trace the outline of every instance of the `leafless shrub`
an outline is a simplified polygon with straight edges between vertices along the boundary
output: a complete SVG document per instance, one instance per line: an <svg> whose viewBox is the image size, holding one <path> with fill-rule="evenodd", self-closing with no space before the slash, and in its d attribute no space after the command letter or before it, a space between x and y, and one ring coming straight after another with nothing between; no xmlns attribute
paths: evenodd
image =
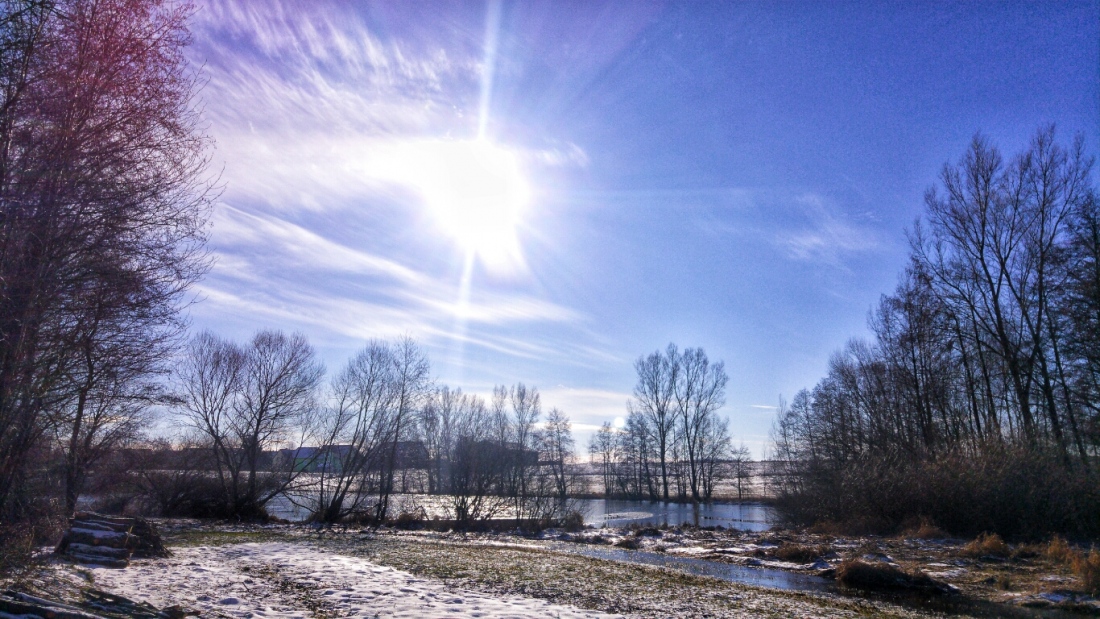
<svg viewBox="0 0 1100 619"><path fill-rule="evenodd" d="M625 537L612 544L616 547L633 550L639 548L640 544L636 538L632 537Z"/></svg>
<svg viewBox="0 0 1100 619"><path fill-rule="evenodd" d="M585 528L584 515L579 511L575 510L571 510L564 515L560 522L560 526L567 532L577 532Z"/></svg>

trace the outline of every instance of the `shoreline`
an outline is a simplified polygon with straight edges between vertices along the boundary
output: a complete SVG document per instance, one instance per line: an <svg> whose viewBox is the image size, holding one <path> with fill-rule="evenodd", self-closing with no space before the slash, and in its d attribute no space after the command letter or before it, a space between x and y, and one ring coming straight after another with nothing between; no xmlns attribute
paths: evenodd
<svg viewBox="0 0 1100 619"><path fill-rule="evenodd" d="M124 570L72 565L51 556L43 570L68 583L68 601L76 601L87 587L116 585L143 571L153 575L187 568L182 564L200 559L213 565L234 566L252 566L225 582L269 582L262 586L289 589L323 601L342 576L336 565L351 558L382 568L416 579L416 590L437 601L444 590L492 609L499 599L518 607L539 599L558 608L563 617L589 612L634 617L848 617L869 615L891 617L974 616L1063 617L1069 609L1100 615L1100 603L1076 597L1067 605L1064 591L1073 586L1072 576L1033 557L961 559L962 540L919 540L911 538L832 538L789 530L754 532L684 528L584 529L574 533L551 529L535 536L512 533L460 533L343 526L319 529L301 525L236 525L184 520L158 520L166 543L177 555L171 559L138 560ZM780 548L814 544L828 556L822 562L833 566L847 556L878 554L906 569L925 569L958 590L958 594L929 601L898 595L858 593L838 588L817 591L787 590L745 584L670 568L588 556L569 549L606 549L692 558L707 562L817 575L828 569L817 563L797 563L776 557ZM226 611L212 599L157 597L158 578L149 575L142 586L120 585L110 592L162 605L170 601L188 608ZM331 617L302 607L300 615L286 610L269 616ZM297 569L296 564L307 560L328 577ZM400 617L419 601L411 599L388 616ZM1012 578L1010 591L999 587L996 576ZM276 550L280 558L264 558ZM227 589L224 600L237 595ZM321 560L330 556L332 567Z"/></svg>

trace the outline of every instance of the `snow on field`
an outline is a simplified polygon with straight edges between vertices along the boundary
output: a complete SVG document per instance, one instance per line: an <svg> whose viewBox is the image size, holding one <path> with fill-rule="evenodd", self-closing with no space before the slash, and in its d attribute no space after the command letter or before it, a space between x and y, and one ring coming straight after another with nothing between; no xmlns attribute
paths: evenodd
<svg viewBox="0 0 1100 619"><path fill-rule="evenodd" d="M208 547L176 548L171 559L136 560L126 569L93 568L96 587L160 607L178 605L202 612L202 616L222 616L242 618L305 618L315 616L410 618L459 617L479 617L489 619L541 617L559 617L563 619L620 617L524 597L500 597L460 590L359 558L324 552L301 544L273 542Z"/></svg>

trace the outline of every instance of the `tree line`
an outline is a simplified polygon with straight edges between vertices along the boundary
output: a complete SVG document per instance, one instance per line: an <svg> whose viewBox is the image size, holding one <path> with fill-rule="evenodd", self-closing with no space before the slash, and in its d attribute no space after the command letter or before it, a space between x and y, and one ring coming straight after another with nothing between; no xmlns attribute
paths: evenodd
<svg viewBox="0 0 1100 619"><path fill-rule="evenodd" d="M187 304L186 289L205 272L205 226L214 191L206 171L208 139L203 135L194 100L197 81L182 54L189 37L185 21L191 9L187 4L148 0L5 0L0 7L0 539L23 536L74 506L87 481L85 473L137 427L150 407L165 401L161 378L185 327L178 309Z"/></svg>
<svg viewBox="0 0 1100 619"><path fill-rule="evenodd" d="M634 364L637 379L624 427L618 430L605 422L589 443L589 454L599 469L606 495L667 501L671 499L705 501L713 498L716 481L732 475L740 482L748 477L748 450L743 446L732 448L727 419L718 416L717 411L725 404L725 389L728 379L723 362L711 363L702 347L680 350L670 343L664 352L657 351L639 358Z"/></svg>
<svg viewBox="0 0 1100 619"><path fill-rule="evenodd" d="M802 390L781 412L773 432L775 456L786 464L780 496L791 513L806 520L861 521L866 527L893 527L910 518L925 517L962 534L993 530L1012 535L1100 533L1100 489L1096 472L1100 443L1100 209L1082 139L1060 145L1051 126L1038 132L1027 149L1008 161L987 139L977 135L959 163L945 166L938 185L927 191L925 214L909 232L910 258L894 293L884 296L869 317L873 340L853 340L831 358L827 375L811 390Z"/></svg>
<svg viewBox="0 0 1100 619"><path fill-rule="evenodd" d="M177 421L178 433L153 442L136 441L117 453L113 468L127 473L111 482L110 494L125 508L156 514L266 519L271 501L289 499L315 522L355 521L381 523L396 516L390 499L395 493L418 492L444 496L455 521L464 526L506 514L520 522L546 522L563 515L575 486L573 437L569 418L555 407L543 418L540 392L521 383L495 387L490 400L433 382L428 357L413 340L371 341L325 384L323 367L305 336L264 329L244 345L204 331L191 339L170 381L173 398L165 413Z"/></svg>

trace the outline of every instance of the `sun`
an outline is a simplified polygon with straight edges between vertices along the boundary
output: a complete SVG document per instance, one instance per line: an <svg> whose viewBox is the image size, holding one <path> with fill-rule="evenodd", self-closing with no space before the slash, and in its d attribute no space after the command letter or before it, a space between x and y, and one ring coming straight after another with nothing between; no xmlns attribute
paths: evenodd
<svg viewBox="0 0 1100 619"><path fill-rule="evenodd" d="M420 140L398 144L388 149L377 159L375 172L412 187L420 194L438 226L470 254L475 255L490 268L498 270L513 268L523 263L516 231L530 200L530 188L517 153L487 140L480 139L463 141L441 140Z"/></svg>

